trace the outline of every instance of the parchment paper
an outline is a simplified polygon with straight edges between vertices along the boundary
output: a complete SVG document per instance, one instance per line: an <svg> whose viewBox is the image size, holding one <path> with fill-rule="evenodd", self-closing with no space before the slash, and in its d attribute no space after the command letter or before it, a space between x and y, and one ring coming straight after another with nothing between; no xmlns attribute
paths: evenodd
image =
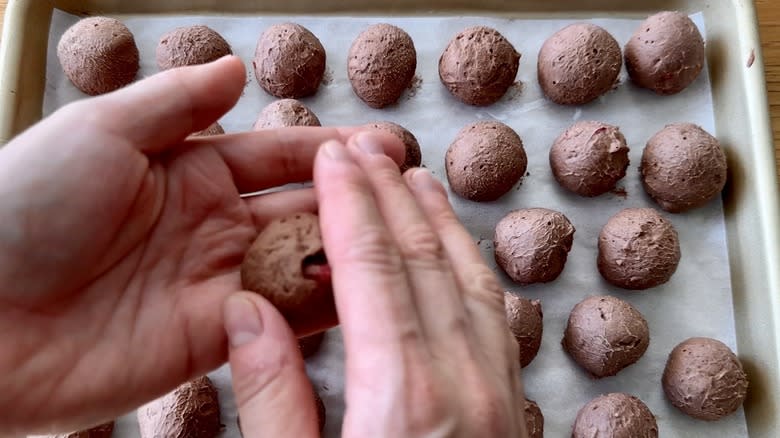
<svg viewBox="0 0 780 438"><path fill-rule="evenodd" d="M610 216L626 207L655 206L642 191L638 171L642 149L649 138L669 122L694 122L715 134L710 86L706 71L688 90L674 97L660 97L630 85L624 70L618 89L588 106L579 108L559 107L544 99L536 79L536 57L543 40L571 21L555 20L518 20L477 17L316 17L178 16L120 16L135 35L142 55L142 77L156 73L155 48L161 34L181 25L206 24L221 33L246 64L249 79L242 100L220 121L229 133L250 129L259 111L274 99L256 84L251 65L257 38L268 25L286 21L300 22L318 36L327 50L327 81L314 98L304 99L325 125L359 124L375 120L393 120L413 131L422 146L424 165L446 184L444 153L459 129L476 120L495 119L508 124L522 136L529 159L528 175L521 185L496 203L472 203L451 195L452 202L483 251L486 261L495 268L492 252L493 226L510 210L525 207L547 207L566 213L576 228L574 245L562 276L551 284L523 288L515 285L496 268L507 288L530 298L542 299L544 314L544 337L540 353L523 374L528 399L537 400L544 414L546 437L568 437L578 410L591 399L606 392L628 392L641 398L657 417L661 437L747 437L743 411L714 424L693 420L681 414L666 401L659 383L667 355L676 344L691 336L712 336L735 348L735 332L722 204L719 200L689 214L669 215L681 238L682 261L670 283L646 292L626 292L610 286L602 280L596 268L597 235ZM609 293L633 303L648 319L652 341L643 359L614 377L592 380L563 352L560 342L569 311L587 295ZM437 70L438 59L450 38L465 27L478 24L496 27L522 54L518 79L524 85L514 87L498 104L485 108L470 107L454 100L440 83ZM608 194L592 200L565 193L554 181L548 163L548 151L555 138L574 121L586 119L599 120L619 126L629 142L631 165L627 177L620 183L627 195ZM353 94L345 71L349 45L362 29L376 22L389 22L404 28L413 38L418 54L417 76L423 82L396 105L384 110L372 110ZM331 330L322 351L306 364L311 377L326 403L328 415L325 437L338 437L343 409L343 349L339 330ZM51 27L44 112L48 114L65 103L85 97L67 81L56 58L56 45L62 33L78 18L56 10ZM220 389L224 437L238 437L235 404L231 393L229 371L225 367L210 374ZM624 19L591 19L612 33L623 47L640 21ZM118 420L115 437L138 437L134 412ZM703 18L698 14L693 17L704 33Z"/></svg>

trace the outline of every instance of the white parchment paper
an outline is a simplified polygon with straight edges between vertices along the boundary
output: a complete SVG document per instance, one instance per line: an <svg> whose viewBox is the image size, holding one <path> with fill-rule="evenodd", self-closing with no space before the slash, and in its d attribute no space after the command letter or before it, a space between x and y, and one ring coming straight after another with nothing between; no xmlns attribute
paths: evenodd
<svg viewBox="0 0 780 438"><path fill-rule="evenodd" d="M670 283L646 292L627 292L607 285L596 269L597 235L610 216L627 207L654 206L642 190L637 169L646 140L668 123L694 122L716 135L709 80L706 72L686 91L673 97L660 97L632 86L623 71L618 89L588 106L576 108L558 106L544 99L536 80L536 57L543 40L571 21L558 20L518 20L483 17L358 17L138 16L120 17L135 35L142 57L142 78L156 73L155 48L161 34L181 25L206 24L221 33L246 64L249 79L242 100L220 121L229 133L250 129L259 111L274 99L256 84L251 65L257 38L271 24L287 21L299 22L318 36L327 50L328 79L314 98L304 99L325 125L360 124L375 120L393 120L413 131L423 148L423 163L445 184L444 153L459 129L476 120L493 119L506 123L522 136L529 159L528 174L523 183L497 202L476 204L451 195L456 210L482 248L486 261L493 267L492 237L495 224L510 210L525 207L547 207L566 213L576 228L574 245L562 276L551 284L520 288L498 271L507 288L530 298L543 300L544 336L540 353L523 374L527 397L538 402L544 414L546 437L569 437L577 411L592 398L606 392L628 392L641 398L657 417L661 437L746 437L747 433L743 411L714 424L693 420L681 414L665 400L660 382L667 355L676 344L691 336L712 336L735 348L735 335L728 260L722 207L719 200L689 214L669 215L681 238L682 261ZM642 360L615 376L599 380L590 379L562 350L560 342L568 314L576 303L591 294L612 294L633 303L648 319L652 341ZM451 37L465 27L479 24L496 28L523 54L517 79L524 85L514 87L498 104L485 108L469 107L452 98L438 80L437 60ZM554 181L548 163L548 150L555 138L574 121L588 119L600 120L621 127L631 149L631 168L621 184L627 194L608 194L592 200L565 193ZM391 108L376 111L363 104L352 92L345 70L349 45L362 29L376 22L389 22L404 28L413 38L418 54L417 74L422 84ZM312 380L326 403L328 415L325 437L338 437L343 413L343 348L339 330L331 330L322 351L306 364ZM44 111L47 115L66 103L85 97L67 81L56 58L56 45L62 33L79 18L56 10L51 26ZM231 392L229 371L224 367L210 375L220 389L224 437L238 437L235 405ZM640 21L628 19L592 19L612 33L623 46ZM118 420L115 437L138 437L134 412ZM702 16L693 17L704 33Z"/></svg>

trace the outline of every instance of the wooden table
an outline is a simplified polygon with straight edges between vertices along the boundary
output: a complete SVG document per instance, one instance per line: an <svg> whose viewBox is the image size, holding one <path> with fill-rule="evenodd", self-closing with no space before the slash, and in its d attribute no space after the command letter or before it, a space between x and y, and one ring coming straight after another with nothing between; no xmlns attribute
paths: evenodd
<svg viewBox="0 0 780 438"><path fill-rule="evenodd" d="M767 80L770 110L774 131L774 139L778 172L780 175L780 0L754 0L756 5L759 18L760 28ZM2 29L2 18L8 0L0 0L0 29Z"/></svg>

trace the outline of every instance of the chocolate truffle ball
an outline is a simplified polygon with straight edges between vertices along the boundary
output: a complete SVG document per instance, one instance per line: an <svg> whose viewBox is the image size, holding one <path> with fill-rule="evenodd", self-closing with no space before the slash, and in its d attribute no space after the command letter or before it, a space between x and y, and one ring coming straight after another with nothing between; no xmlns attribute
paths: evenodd
<svg viewBox="0 0 780 438"><path fill-rule="evenodd" d="M545 41L539 53L537 69L539 83L546 96L555 103L565 105L580 105L588 103L607 93L616 85L622 64L621 49L614 37L601 27L587 23L579 23L570 25L559 31Z"/></svg>
<svg viewBox="0 0 780 438"><path fill-rule="evenodd" d="M57 47L58 58L66 76L81 91L90 95L97 95L113 91L129 84L134 81L140 68L139 61L139 53L132 33L123 23L113 18L101 17L90 17L79 21L68 29L62 36Z"/></svg>
<svg viewBox="0 0 780 438"><path fill-rule="evenodd" d="M225 133L223 128L217 121L204 130L191 134L190 138L191 137L203 137L208 136L221 135Z"/></svg>
<svg viewBox="0 0 780 438"><path fill-rule="evenodd" d="M526 399L525 398L524 408L524 412L526 425L526 429L528 438L543 438L544 420L542 412L536 402Z"/></svg>
<svg viewBox="0 0 780 438"><path fill-rule="evenodd" d="M412 39L404 30L389 24L375 24L363 31L355 40L350 48L348 62L348 76L356 95L372 108L382 108L397 102L404 90L408 88L415 73L417 63L416 52Z"/></svg>
<svg viewBox="0 0 780 438"><path fill-rule="evenodd" d="M667 397L672 404L686 414L697 419L713 421L720 419L733 413L741 406L746 396L748 385L747 377L737 356L722 342L709 338L696 337L688 339L675 347L669 356L662 378L663 387Z"/></svg>
<svg viewBox="0 0 780 438"><path fill-rule="evenodd" d="M204 376L180 386L170 393L139 408L137 414L141 438L176 437L201 438L212 438L217 437L222 427L220 420L220 409L218 392L212 381L208 377Z"/></svg>
<svg viewBox="0 0 780 438"><path fill-rule="evenodd" d="M666 127L651 138L643 152L640 172L645 190L664 210L674 213L682 212L703 206L722 192L727 179L727 163L726 156L718 140L698 126L691 124L674 124Z"/></svg>
<svg viewBox="0 0 780 438"><path fill-rule="evenodd" d="M570 313L562 342L563 347L576 362L593 376L599 378L616 375L620 371L640 359L649 346L649 330L647 322L640 312L627 302L611 296L591 296L577 304Z"/></svg>
<svg viewBox="0 0 780 438"><path fill-rule="evenodd" d="M658 438L659 432L655 417L646 405L636 397L622 393L612 393L596 397L580 409L576 418L571 438L588 438L599 437L622 438Z"/></svg>
<svg viewBox="0 0 780 438"><path fill-rule="evenodd" d="M326 63L326 52L318 38L303 26L292 23L284 23L271 26L262 34L258 42L253 63L257 81L264 90L274 96L281 98L300 98L315 94L319 87L325 71Z"/></svg>
<svg viewBox="0 0 780 438"><path fill-rule="evenodd" d="M114 428L114 422L111 421L89 429L69 433L50 435L42 435L28 436L28 438L109 438L112 436Z"/></svg>
<svg viewBox="0 0 780 438"><path fill-rule="evenodd" d="M563 270L570 250L572 246L575 229L566 216L559 212L542 208L531 208L513 211L506 215L496 226L494 241L495 259L498 265L516 282L522 285L551 282L557 278Z"/></svg>
<svg viewBox="0 0 780 438"><path fill-rule="evenodd" d="M530 300L516 295L506 290L504 294L505 302L505 310L510 330L519 344L519 358L521 367L526 367L536 356L541 345L543 330L543 314L540 301L536 300Z"/></svg>
<svg viewBox="0 0 780 438"><path fill-rule="evenodd" d="M691 19L683 13L666 11L652 16L640 25L625 47L625 59L628 72L633 82L638 86L652 90L661 95L671 95L681 92L697 79L703 68L705 57L705 44L701 34Z"/></svg>
<svg viewBox="0 0 780 438"><path fill-rule="evenodd" d="M323 332L301 338L298 339L299 348L304 359L308 358L312 356L317 353L320 349L325 337L325 332Z"/></svg>
<svg viewBox="0 0 780 438"><path fill-rule="evenodd" d="M160 40L156 49L156 59L158 67L162 70L191 65L206 64L217 60L224 56L232 54L232 50L230 46L221 35L209 27L201 25L182 27L173 30L163 35Z"/></svg>
<svg viewBox="0 0 780 438"><path fill-rule="evenodd" d="M303 337L323 331L336 325L337 318L331 284L330 269L325 256L317 216L310 213L299 213L272 221L260 233L246 254L241 267L241 278L244 289L261 294L273 304L287 320L298 336Z"/></svg>
<svg viewBox="0 0 780 438"><path fill-rule="evenodd" d="M508 126L499 122L478 122L464 128L459 132L446 153L445 162L448 180L453 191L464 198L474 201L493 201L507 193L523 177L527 167L527 158L521 138Z"/></svg>
<svg viewBox="0 0 780 438"><path fill-rule="evenodd" d="M311 109L298 100L292 99L282 99L271 103L264 108L259 115L253 127L254 130L300 126L321 126L320 121Z"/></svg>
<svg viewBox="0 0 780 438"><path fill-rule="evenodd" d="M618 182L625 176L629 161L626 139L617 127L594 121L582 121L573 125L557 138L550 151L549 160L554 177L562 187L581 196L594 197L613 190Z"/></svg>
<svg viewBox="0 0 780 438"><path fill-rule="evenodd" d="M481 26L467 28L455 36L449 43L439 60L439 76L445 87L456 97L466 104L478 106L488 106L498 101L515 81L519 66L520 55L506 38L493 28Z"/></svg>
<svg viewBox="0 0 780 438"><path fill-rule="evenodd" d="M676 271L681 255L678 235L673 225L658 212L650 208L628 208L611 217L600 233L598 244L599 252L597 262L599 271L605 280L614 285L625 289L640 290L652 288L667 282Z"/></svg>
<svg viewBox="0 0 780 438"><path fill-rule="evenodd" d="M422 157L421 148L415 136L409 131L400 125L392 122L377 122L366 125L369 127L390 133L401 139L405 147L405 161L400 167L401 174L410 168L419 167L422 162Z"/></svg>

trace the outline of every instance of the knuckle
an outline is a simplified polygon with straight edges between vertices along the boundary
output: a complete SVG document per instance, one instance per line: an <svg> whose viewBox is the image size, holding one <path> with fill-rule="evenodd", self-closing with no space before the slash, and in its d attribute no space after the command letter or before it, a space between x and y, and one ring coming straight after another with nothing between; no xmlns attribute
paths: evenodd
<svg viewBox="0 0 780 438"><path fill-rule="evenodd" d="M374 226L368 226L356 233L354 238L343 254L342 261L346 264L353 264L357 266L362 266L375 272L396 275L402 273L404 269L402 260L399 252L390 236L384 229Z"/></svg>
<svg viewBox="0 0 780 438"><path fill-rule="evenodd" d="M429 379L429 380L417 383L409 394L409 399L405 405L413 407L409 413L407 428L408 436L426 436L433 432L441 430L452 423L454 418L451 400L438 384L434 383L435 379Z"/></svg>
<svg viewBox="0 0 780 438"><path fill-rule="evenodd" d="M426 224L416 224L406 228L399 233L398 242L400 249L405 260L409 261L426 263L434 267L443 268L443 263L445 259L444 250L443 246L435 232Z"/></svg>
<svg viewBox="0 0 780 438"><path fill-rule="evenodd" d="M496 313L503 315L505 311L504 296L503 289L497 277L487 266L479 264L471 266L469 275L465 276L467 283L465 286L466 292L468 298Z"/></svg>
<svg viewBox="0 0 780 438"><path fill-rule="evenodd" d="M484 431L486 436L511 436L511 431L513 430L514 416L510 411L510 405L505 398L500 395L499 391L490 386L484 386L480 388L472 391L470 405L466 410L470 415L470 422L473 430Z"/></svg>
<svg viewBox="0 0 780 438"><path fill-rule="evenodd" d="M275 353L267 350L259 354L245 354L238 358L233 358L233 384L238 405L241 406L269 391L273 391L274 386L283 386L282 375L295 367L303 367L302 362L294 355L280 349Z"/></svg>

